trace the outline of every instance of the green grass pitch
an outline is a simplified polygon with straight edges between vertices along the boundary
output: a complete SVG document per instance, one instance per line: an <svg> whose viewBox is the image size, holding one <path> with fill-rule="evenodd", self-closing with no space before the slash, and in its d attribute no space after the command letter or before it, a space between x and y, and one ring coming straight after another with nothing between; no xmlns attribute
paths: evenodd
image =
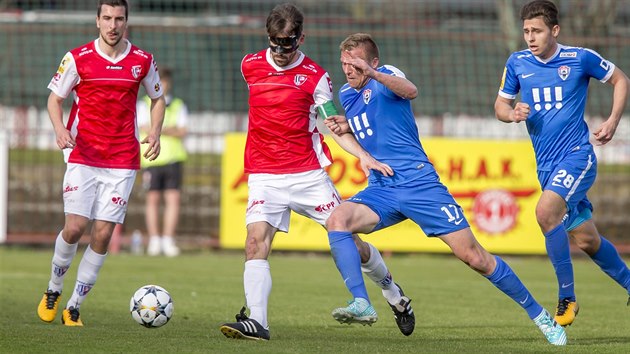
<svg viewBox="0 0 630 354"><path fill-rule="evenodd" d="M108 256L96 285L81 307L84 328L65 328L58 317L52 324L41 322L36 315L36 307L48 282L52 250L0 246L0 353L448 353L523 352L617 353L630 352L630 307L626 306L627 294L588 259L578 257L574 263L580 312L575 324L567 329L569 344L563 349L549 345L521 308L502 294L487 281L452 256L442 255L397 255L385 258L395 279L412 299L417 321L415 332L408 338L400 334L389 309L376 286L368 281L368 290L379 315L379 321L371 327L340 325L329 316L332 309L343 305L350 298L330 257L320 254L274 252L270 259L273 278L273 288L269 305L271 342L238 341L225 338L218 330L222 322L231 321L244 302L242 286L243 255L239 252L202 252L173 258L134 256L125 253ZM147 329L134 322L129 313L129 299L138 287L152 283L161 285L171 293L175 306L173 319L161 329ZM543 306L550 310L555 306L556 288L552 268L548 260L542 257L504 257ZM80 251L66 277L65 292L60 305L64 307L76 275Z"/></svg>

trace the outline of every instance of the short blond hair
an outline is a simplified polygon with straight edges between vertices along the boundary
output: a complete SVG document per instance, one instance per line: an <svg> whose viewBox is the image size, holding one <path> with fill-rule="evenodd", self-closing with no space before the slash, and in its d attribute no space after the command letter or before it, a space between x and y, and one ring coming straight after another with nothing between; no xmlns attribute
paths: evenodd
<svg viewBox="0 0 630 354"><path fill-rule="evenodd" d="M372 38L370 34L364 33L356 33L350 35L345 39L341 43L339 47L341 51L351 50L358 47L362 46L365 50L369 61L379 57L379 51L378 47L376 43Z"/></svg>

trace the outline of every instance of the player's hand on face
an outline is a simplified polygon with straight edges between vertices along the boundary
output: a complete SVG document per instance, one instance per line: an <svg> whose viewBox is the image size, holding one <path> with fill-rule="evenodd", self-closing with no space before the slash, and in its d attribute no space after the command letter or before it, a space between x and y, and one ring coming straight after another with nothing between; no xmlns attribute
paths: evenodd
<svg viewBox="0 0 630 354"><path fill-rule="evenodd" d="M372 77L375 70L363 59L354 55L351 51L344 51L341 58L342 63L352 65L357 73L361 75L364 75Z"/></svg>
<svg viewBox="0 0 630 354"><path fill-rule="evenodd" d="M324 121L325 124L331 132L337 135L341 135L346 133L350 133L351 131L349 124L345 116L339 115L335 115L327 118Z"/></svg>
<svg viewBox="0 0 630 354"><path fill-rule="evenodd" d="M150 161L154 160L159 156L160 150L160 141L159 137L154 134L150 134L141 141L142 144L149 144L149 145L143 156Z"/></svg>
<svg viewBox="0 0 630 354"><path fill-rule="evenodd" d="M528 104L523 102L517 102L512 113L512 121L517 123L523 121L527 119L529 114L530 114L530 108Z"/></svg>
<svg viewBox="0 0 630 354"><path fill-rule="evenodd" d="M376 159L366 152L360 156L360 164L363 171L366 177L369 177L370 173L370 170L378 171L385 176L393 176L394 172L392 168L387 164L381 162Z"/></svg>
<svg viewBox="0 0 630 354"><path fill-rule="evenodd" d="M612 119L608 119L601 124L598 129L593 132L594 137L596 145L603 145L611 141L616 131L617 126Z"/></svg>
<svg viewBox="0 0 630 354"><path fill-rule="evenodd" d="M63 149L70 148L74 148L76 144L76 142L67 129L63 128L64 129L60 129L60 131L56 132L56 143L59 148L63 150Z"/></svg>

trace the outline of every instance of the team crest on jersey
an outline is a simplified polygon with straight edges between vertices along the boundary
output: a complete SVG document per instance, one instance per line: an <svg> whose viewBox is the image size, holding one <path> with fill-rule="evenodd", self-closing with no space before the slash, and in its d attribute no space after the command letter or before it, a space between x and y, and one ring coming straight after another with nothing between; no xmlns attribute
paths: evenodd
<svg viewBox="0 0 630 354"><path fill-rule="evenodd" d="M367 104L368 104L370 100L371 96L371 89L365 89L363 93L363 99L366 105Z"/></svg>
<svg viewBox="0 0 630 354"><path fill-rule="evenodd" d="M307 81L307 76L302 74L296 74L294 78L294 84L297 86L299 86L303 84Z"/></svg>
<svg viewBox="0 0 630 354"><path fill-rule="evenodd" d="M569 66L564 65L558 68L558 74L562 80L566 80L568 77L570 73L571 69Z"/></svg>
<svg viewBox="0 0 630 354"><path fill-rule="evenodd" d="M131 72L133 76L133 77L137 79L141 75L142 71L142 66L140 65L135 65L131 67Z"/></svg>

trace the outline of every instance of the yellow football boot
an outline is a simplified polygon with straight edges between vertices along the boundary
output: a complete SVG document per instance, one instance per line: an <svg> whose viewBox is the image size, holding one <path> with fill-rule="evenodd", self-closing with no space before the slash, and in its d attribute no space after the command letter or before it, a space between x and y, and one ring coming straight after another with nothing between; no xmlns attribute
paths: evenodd
<svg viewBox="0 0 630 354"><path fill-rule="evenodd" d="M67 326L83 326L83 324L80 318L79 310L77 308L71 307L63 310L62 315L62 323Z"/></svg>
<svg viewBox="0 0 630 354"><path fill-rule="evenodd" d="M50 290L47 290L39 304L37 309L37 313L40 319L45 322L53 322L57 314L58 309L58 305L61 298L60 292L54 292Z"/></svg>
<svg viewBox="0 0 630 354"><path fill-rule="evenodd" d="M559 301L558 305L554 319L556 322L562 326L568 326L572 324L576 317L579 311L579 307L577 301L572 301L568 298L564 298Z"/></svg>

